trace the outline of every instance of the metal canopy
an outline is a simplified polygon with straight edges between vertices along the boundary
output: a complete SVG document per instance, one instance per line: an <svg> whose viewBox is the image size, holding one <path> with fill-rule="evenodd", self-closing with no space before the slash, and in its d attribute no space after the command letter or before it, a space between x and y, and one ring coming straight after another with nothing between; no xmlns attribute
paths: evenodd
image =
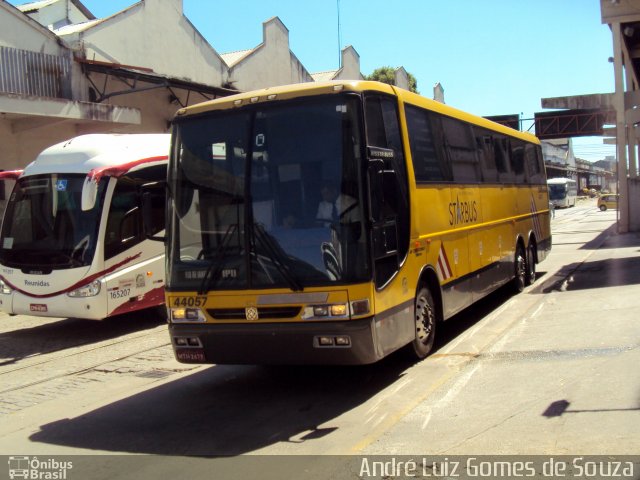
<svg viewBox="0 0 640 480"><path fill-rule="evenodd" d="M191 103L188 98L192 93L199 94L205 101L238 93L238 90L222 87L217 87L165 76L155 73L151 69L83 59L75 59L82 64L83 69L92 85L95 96L91 101L98 103L113 97L161 88L165 88L171 92L175 101L183 107ZM114 78L125 84L128 88L112 92L107 90L108 77ZM93 72L105 75L104 83L100 86L88 75ZM183 104L178 95L175 94L174 90L186 90L188 94L187 101Z"/></svg>

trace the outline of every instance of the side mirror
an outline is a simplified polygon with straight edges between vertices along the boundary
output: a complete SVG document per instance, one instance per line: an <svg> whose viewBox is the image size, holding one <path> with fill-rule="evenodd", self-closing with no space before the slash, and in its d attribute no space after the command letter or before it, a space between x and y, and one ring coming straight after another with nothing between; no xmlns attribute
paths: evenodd
<svg viewBox="0 0 640 480"><path fill-rule="evenodd" d="M93 179L88 176L84 179L81 195L81 211L88 211L94 208L97 197L98 185Z"/></svg>

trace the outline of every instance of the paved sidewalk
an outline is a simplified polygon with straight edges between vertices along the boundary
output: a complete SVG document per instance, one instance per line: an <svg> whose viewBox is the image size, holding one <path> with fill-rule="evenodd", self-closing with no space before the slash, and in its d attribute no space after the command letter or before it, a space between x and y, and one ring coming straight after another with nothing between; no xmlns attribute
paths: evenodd
<svg viewBox="0 0 640 480"><path fill-rule="evenodd" d="M640 454L640 270L640 234L616 235L613 227L584 246L581 260L572 263L573 257L566 257L567 264L551 276L546 275L522 296L517 296L486 322L497 324L512 316L513 325L491 345L476 351L454 349L449 355L468 355L472 358L457 376L424 401L364 452L371 454L537 454L566 455Z"/></svg>

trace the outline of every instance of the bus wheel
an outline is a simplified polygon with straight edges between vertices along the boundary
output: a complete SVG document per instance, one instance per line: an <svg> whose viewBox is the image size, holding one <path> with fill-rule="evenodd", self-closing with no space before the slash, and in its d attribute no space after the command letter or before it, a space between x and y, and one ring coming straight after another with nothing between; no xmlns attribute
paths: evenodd
<svg viewBox="0 0 640 480"><path fill-rule="evenodd" d="M606 205L602 205L599 207L601 211L606 211L607 209Z"/></svg>
<svg viewBox="0 0 640 480"><path fill-rule="evenodd" d="M415 301L415 338L413 342L406 347L413 358L422 359L426 357L432 349L434 342L436 326L436 318L437 320L435 305L430 291L426 288L422 287L417 294Z"/></svg>
<svg viewBox="0 0 640 480"><path fill-rule="evenodd" d="M514 288L516 293L519 293L523 291L525 287L526 277L526 262L524 250L522 246L519 243L516 248L515 259L514 263L515 277L513 281Z"/></svg>
<svg viewBox="0 0 640 480"><path fill-rule="evenodd" d="M531 285L535 282L536 276L535 251L535 246L533 242L530 242L528 249L527 247L526 270L526 276L525 281L526 285Z"/></svg>

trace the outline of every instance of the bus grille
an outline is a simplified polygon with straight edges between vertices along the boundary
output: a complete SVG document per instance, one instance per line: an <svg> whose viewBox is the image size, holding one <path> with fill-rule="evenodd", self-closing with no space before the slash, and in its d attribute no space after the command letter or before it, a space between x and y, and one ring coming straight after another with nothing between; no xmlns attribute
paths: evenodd
<svg viewBox="0 0 640 480"><path fill-rule="evenodd" d="M300 314L301 308L300 306L296 306L292 307L258 307L258 315L260 319L279 319L292 318L296 317ZM207 313L217 320L246 320L246 313L244 308L231 308L229 309L207 309Z"/></svg>

